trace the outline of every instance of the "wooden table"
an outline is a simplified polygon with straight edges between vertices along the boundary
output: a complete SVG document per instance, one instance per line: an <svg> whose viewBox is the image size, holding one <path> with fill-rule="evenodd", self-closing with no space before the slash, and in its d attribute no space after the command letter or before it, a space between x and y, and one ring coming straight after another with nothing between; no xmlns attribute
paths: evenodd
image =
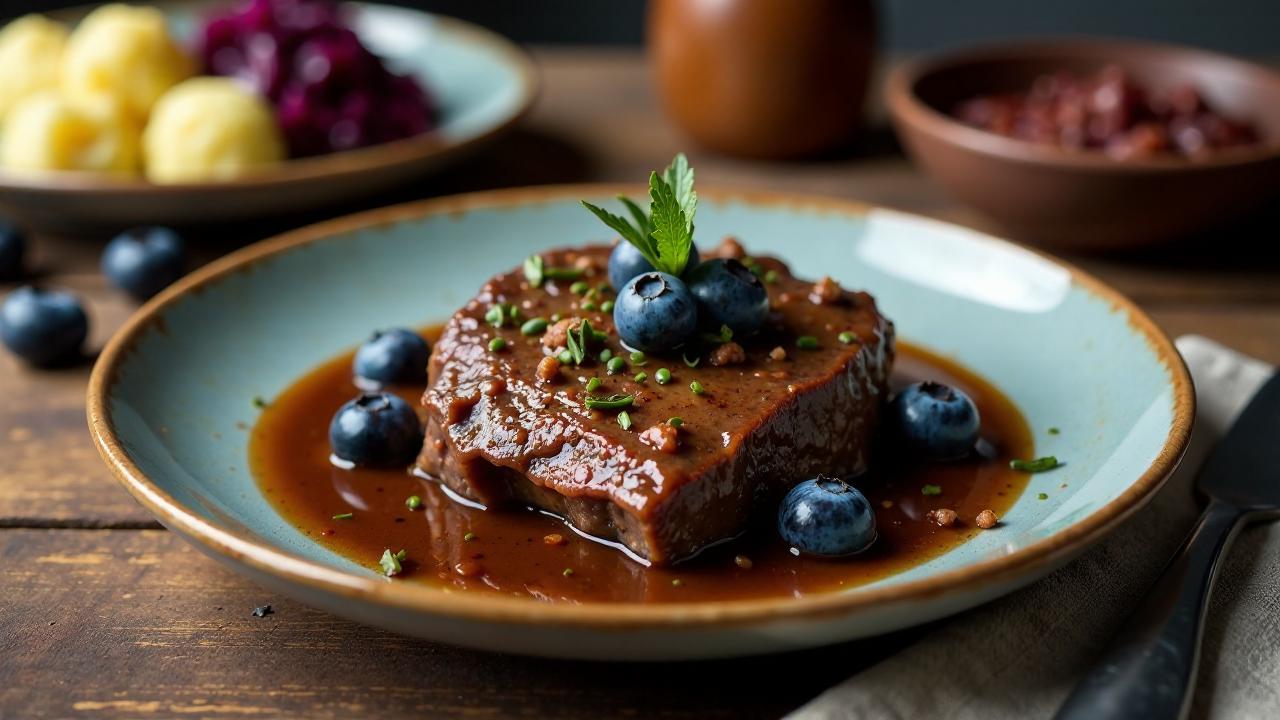
<svg viewBox="0 0 1280 720"><path fill-rule="evenodd" d="M0 717L386 717L399 715L504 717L778 717L827 686L909 642L919 630L792 656L693 665L682 668L560 662L506 657L450 648L363 627L295 603L234 576L159 527L113 480L92 447L85 427L83 397L88 365L56 372L32 372L0 352ZM544 71L544 95L525 127L444 177L365 206L492 186L574 181L635 181L688 146L661 116L641 56L633 51L548 50L535 53ZM1139 301L1170 334L1202 333L1273 362L1280 362L1280 272L1249 247L1274 240L1272 236L1225 236L1123 258L1072 258ZM955 205L903 158L886 130L874 130L847 156L812 163L764 164L690 152L702 184L781 189L855 198L978 226L982 221ZM96 269L103 238L36 238L35 262L41 281L78 290L87 299L97 348L133 309L131 304L106 286ZM308 218L273 225L215 230L195 243L202 259ZM266 618L251 617L250 609L268 603L276 610Z"/></svg>

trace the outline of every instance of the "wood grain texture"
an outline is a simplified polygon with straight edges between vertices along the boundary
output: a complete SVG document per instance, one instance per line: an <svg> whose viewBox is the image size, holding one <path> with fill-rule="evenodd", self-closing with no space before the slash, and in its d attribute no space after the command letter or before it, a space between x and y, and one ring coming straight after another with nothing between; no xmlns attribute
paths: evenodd
<svg viewBox="0 0 1280 720"><path fill-rule="evenodd" d="M878 656L870 644L848 645L803 654L743 661L670 665L622 665L538 660L483 654L429 643L346 622L250 585L209 561L177 537L164 531L9 530L0 533L0 670L0 716L26 717L207 717L252 716L326 718L334 717L467 716L706 718L776 717ZM252 617L253 607L271 603L275 612L263 618ZM902 645L908 635L875 641L879 648Z"/></svg>
<svg viewBox="0 0 1280 720"><path fill-rule="evenodd" d="M82 413L88 364L53 372L32 372L0 352L0 717L391 717L404 715L510 717L778 717L836 680L884 656L911 638L905 635L781 658L655 667L537 661L457 650L361 627L275 596L236 577L162 530L113 481L90 444ZM701 183L815 193L859 199L982 227L982 219L957 206L901 156L888 131L872 130L844 156L811 163L756 163L712 156L688 145L662 118L641 55L632 51L560 50L538 52L546 89L526 127L448 173L365 205L504 185L637 180L681 149L689 150ZM1280 268L1250 248L1271 236L1247 227L1133 256L1071 259L1137 299L1170 334L1200 333L1280 364ZM35 264L40 282L73 288L86 298L94 328L91 347L98 348L135 305L106 286L96 269L104 238L37 238ZM276 220L249 227L188 228L197 261L320 216ZM248 615L253 606L274 605L277 613L261 620ZM329 209L334 216L362 207L352 205Z"/></svg>

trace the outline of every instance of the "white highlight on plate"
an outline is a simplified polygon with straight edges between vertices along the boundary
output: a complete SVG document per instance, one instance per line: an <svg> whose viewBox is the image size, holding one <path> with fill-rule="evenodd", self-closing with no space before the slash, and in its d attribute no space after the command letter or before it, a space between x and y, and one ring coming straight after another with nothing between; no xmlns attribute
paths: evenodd
<svg viewBox="0 0 1280 720"><path fill-rule="evenodd" d="M939 292L1007 310L1026 313L1044 313L1063 303L1071 287L1071 276L1068 271L1029 251L1008 247L979 232L941 222L874 208L867 215L867 231L855 247L860 261L882 272Z"/></svg>

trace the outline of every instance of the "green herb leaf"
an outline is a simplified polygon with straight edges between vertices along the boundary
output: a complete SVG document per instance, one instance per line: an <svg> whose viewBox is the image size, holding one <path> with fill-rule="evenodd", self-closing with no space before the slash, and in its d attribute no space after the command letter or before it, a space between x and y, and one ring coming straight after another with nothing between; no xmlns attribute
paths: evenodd
<svg viewBox="0 0 1280 720"><path fill-rule="evenodd" d="M623 411L618 414L617 419L618 424L625 430L630 430L632 423L629 413L627 411Z"/></svg>
<svg viewBox="0 0 1280 720"><path fill-rule="evenodd" d="M405 505L410 510L417 510L422 506L423 502L420 496L416 495L411 495L406 500Z"/></svg>
<svg viewBox="0 0 1280 720"><path fill-rule="evenodd" d="M332 518L334 520L342 520L351 519L354 517L354 513L350 512L345 512L347 513L342 513L333 515Z"/></svg>
<svg viewBox="0 0 1280 720"><path fill-rule="evenodd" d="M687 367L694 368L698 366L701 360L701 356L695 355L691 360L687 352L682 353L682 358Z"/></svg>
<svg viewBox="0 0 1280 720"><path fill-rule="evenodd" d="M544 260L540 255L534 254L526 258L523 265L523 271L526 278L532 287L536 288L541 287L545 279L544 270Z"/></svg>
<svg viewBox="0 0 1280 720"><path fill-rule="evenodd" d="M670 426L677 428L681 427L684 423L683 419L677 416L673 416L667 421Z"/></svg>
<svg viewBox="0 0 1280 720"><path fill-rule="evenodd" d="M589 343L596 335L587 320L583 320L576 329L571 328L567 335L567 344L568 350L575 365L581 365L585 358Z"/></svg>
<svg viewBox="0 0 1280 720"><path fill-rule="evenodd" d="M614 394L606 397L601 397L589 396L584 399L585 406L589 409L621 409L631 406L634 401L634 395Z"/></svg>
<svg viewBox="0 0 1280 720"><path fill-rule="evenodd" d="M664 178L667 184L671 187L678 202L689 222L689 233L692 234L692 223L694 214L696 210L697 197L694 187L695 174L686 157L683 153L678 153L665 171Z"/></svg>
<svg viewBox="0 0 1280 720"><path fill-rule="evenodd" d="M700 334L703 340L709 343L716 344L724 344L730 342L733 337L733 330L726 325L721 325L720 329L718 333L708 333L704 332Z"/></svg>
<svg viewBox="0 0 1280 720"><path fill-rule="evenodd" d="M492 326L496 328L502 328L507 317L506 307L502 304L495 304L489 308L484 317L485 321Z"/></svg>
<svg viewBox="0 0 1280 720"><path fill-rule="evenodd" d="M655 267L659 267L657 246L651 235L634 226L626 219L585 201L581 201L582 205L592 212L598 218L622 237L626 241L630 243Z"/></svg>
<svg viewBox="0 0 1280 720"><path fill-rule="evenodd" d="M618 195L617 198L627 209L634 221L636 227L644 236L648 237L652 231L652 227L650 219L647 213L632 200L624 195Z"/></svg>
<svg viewBox="0 0 1280 720"><path fill-rule="evenodd" d="M921 489L921 493L926 496L936 496L942 494L942 488L938 485L925 484Z"/></svg>
<svg viewBox="0 0 1280 720"><path fill-rule="evenodd" d="M652 237L655 243L658 257L654 268L678 277L684 271L692 245L692 222L681 206L674 190L661 175L655 172L650 174L651 218L653 226Z"/></svg>
<svg viewBox="0 0 1280 720"><path fill-rule="evenodd" d="M401 561L403 558L403 550L399 553L393 553L389 549L385 549L379 563L384 573L387 577L391 577L401 573L402 569Z"/></svg>
<svg viewBox="0 0 1280 720"><path fill-rule="evenodd" d="M1015 459L1010 462L1010 468L1016 471L1030 473L1038 473L1047 471L1058 467L1062 464L1053 456L1046 456L1031 460Z"/></svg>

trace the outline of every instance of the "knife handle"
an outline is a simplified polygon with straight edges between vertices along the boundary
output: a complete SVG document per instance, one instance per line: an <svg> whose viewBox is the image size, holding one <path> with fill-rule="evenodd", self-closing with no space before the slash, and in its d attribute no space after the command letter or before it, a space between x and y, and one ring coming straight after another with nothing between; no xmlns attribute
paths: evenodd
<svg viewBox="0 0 1280 720"><path fill-rule="evenodd" d="M1195 682L1204 615L1223 552L1229 547L1242 523L1244 512L1229 503L1213 500L1136 612L1127 620L1092 671L1079 683L1055 716L1056 720L1098 720L1140 718L1147 720L1173 720L1185 717L1190 707L1191 689Z"/></svg>

